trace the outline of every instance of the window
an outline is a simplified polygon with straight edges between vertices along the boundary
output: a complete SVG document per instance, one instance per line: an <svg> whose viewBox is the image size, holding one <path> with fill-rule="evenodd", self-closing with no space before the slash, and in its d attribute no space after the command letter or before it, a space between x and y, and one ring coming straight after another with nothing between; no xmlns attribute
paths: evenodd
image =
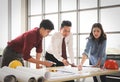
<svg viewBox="0 0 120 82"><path fill-rule="evenodd" d="M97 7L97 0L80 0L80 9L84 9Z"/></svg>
<svg viewBox="0 0 120 82"><path fill-rule="evenodd" d="M120 25L119 20L120 22L120 15L119 17L120 11L120 0L68 0L70 1L66 0L29 0L28 6L29 8L28 21L29 21L28 25L30 29L36 26L39 26L40 21L45 18L45 19L49 19L54 23L55 29L55 30L51 32L52 35L55 31L59 31L60 25L63 20L68 20L72 22L72 26L71 30L73 34L73 41L74 47L73 45L75 56L75 63L79 63L82 52L83 53L86 43L87 40L85 39L88 37L91 30L93 24L97 22L100 22L103 26L103 28L107 35L107 50L106 48L107 53L118 54L120 53L120 46L119 42L120 42L119 38L120 34ZM49 42L51 35L50 35L44 39L45 43L43 44L45 48L44 49L46 50L49 44ZM87 64L89 64L89 60L87 60ZM112 43L110 42L113 41ZM113 44L114 42L114 46Z"/></svg>
<svg viewBox="0 0 120 82"><path fill-rule="evenodd" d="M28 15L32 15L41 14L42 12L42 0L28 0Z"/></svg>
<svg viewBox="0 0 120 82"><path fill-rule="evenodd" d="M76 0L68 0L70 1L66 0L61 0L61 4L62 8L61 10L64 11L72 10L76 10Z"/></svg>
<svg viewBox="0 0 120 82"><path fill-rule="evenodd" d="M77 54L77 50L76 47L77 49L77 45L76 38L77 40L77 35L73 35L73 47L74 57L78 57L77 56L76 52Z"/></svg>
<svg viewBox="0 0 120 82"><path fill-rule="evenodd" d="M35 16L33 17L29 17L28 22L29 29L32 29L36 27L39 27L41 20L42 22L41 16Z"/></svg>
<svg viewBox="0 0 120 82"><path fill-rule="evenodd" d="M58 0L45 0L45 13L49 13L58 12Z"/></svg>
<svg viewBox="0 0 120 82"><path fill-rule="evenodd" d="M104 28L105 31L107 32L111 32L114 31L112 32L119 31L120 31L120 25L119 20L120 22L120 15L119 17L120 13L120 10L119 12L120 8L120 7L116 7L118 8L111 8L105 9L101 9L101 23L103 24Z"/></svg>
<svg viewBox="0 0 120 82"><path fill-rule="evenodd" d="M80 24L80 33L89 33L91 29L93 24L97 22L97 10L93 10L89 11L84 11L80 12L80 22L79 20Z"/></svg>
<svg viewBox="0 0 120 82"><path fill-rule="evenodd" d="M120 34L107 34L107 54L120 54Z"/></svg>
<svg viewBox="0 0 120 82"><path fill-rule="evenodd" d="M83 51L84 53L85 46L86 48L87 37L89 37L89 35L80 35L80 41L79 39L80 43L80 55L79 55L81 58Z"/></svg>
<svg viewBox="0 0 120 82"><path fill-rule="evenodd" d="M105 6L116 5L120 5L120 0L101 0L101 6Z"/></svg>
<svg viewBox="0 0 120 82"><path fill-rule="evenodd" d="M51 36L47 36L46 38L45 36L45 49L48 49L51 39Z"/></svg>

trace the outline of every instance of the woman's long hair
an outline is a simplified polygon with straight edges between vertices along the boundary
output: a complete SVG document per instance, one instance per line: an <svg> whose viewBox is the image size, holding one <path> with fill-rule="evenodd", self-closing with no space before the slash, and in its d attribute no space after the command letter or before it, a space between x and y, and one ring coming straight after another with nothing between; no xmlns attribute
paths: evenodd
<svg viewBox="0 0 120 82"><path fill-rule="evenodd" d="M107 39L106 34L105 34L101 24L100 23L97 23L93 24L90 35L89 35L94 41L95 39L95 37L94 37L92 32L95 27L96 29L96 27L100 29L101 30L101 34L99 38L99 43L101 43L105 40Z"/></svg>

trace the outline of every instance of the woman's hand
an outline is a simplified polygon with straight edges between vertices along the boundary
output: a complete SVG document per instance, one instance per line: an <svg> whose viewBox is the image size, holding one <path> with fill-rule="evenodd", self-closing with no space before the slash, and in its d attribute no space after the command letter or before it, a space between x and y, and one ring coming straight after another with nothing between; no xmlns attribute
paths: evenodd
<svg viewBox="0 0 120 82"><path fill-rule="evenodd" d="M100 65L101 64L97 64L92 67L98 67L99 69Z"/></svg>
<svg viewBox="0 0 120 82"><path fill-rule="evenodd" d="M82 64L80 64L79 63L78 68L79 71L82 70Z"/></svg>

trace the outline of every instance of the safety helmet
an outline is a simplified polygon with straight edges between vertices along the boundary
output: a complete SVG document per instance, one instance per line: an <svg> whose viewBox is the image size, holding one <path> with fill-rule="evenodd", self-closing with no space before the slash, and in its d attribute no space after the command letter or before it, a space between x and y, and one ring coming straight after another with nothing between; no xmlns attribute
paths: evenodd
<svg viewBox="0 0 120 82"><path fill-rule="evenodd" d="M18 60L14 60L10 62L8 67L12 68L16 68L18 66L23 66L21 62Z"/></svg>
<svg viewBox="0 0 120 82"><path fill-rule="evenodd" d="M104 68L109 69L115 69L113 70L119 69L118 63L114 60L113 59L109 59L107 60L106 60L104 64Z"/></svg>

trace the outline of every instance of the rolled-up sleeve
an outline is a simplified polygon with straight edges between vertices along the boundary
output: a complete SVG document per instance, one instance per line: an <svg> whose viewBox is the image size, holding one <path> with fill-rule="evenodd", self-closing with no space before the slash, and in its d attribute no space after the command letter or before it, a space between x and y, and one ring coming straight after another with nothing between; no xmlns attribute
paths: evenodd
<svg viewBox="0 0 120 82"><path fill-rule="evenodd" d="M39 42L39 43L36 47L36 51L37 53L41 53L42 51L42 38Z"/></svg>
<svg viewBox="0 0 120 82"><path fill-rule="evenodd" d="M88 38L86 45L86 46L83 53L84 54L88 56L89 56L91 47L91 42Z"/></svg>

